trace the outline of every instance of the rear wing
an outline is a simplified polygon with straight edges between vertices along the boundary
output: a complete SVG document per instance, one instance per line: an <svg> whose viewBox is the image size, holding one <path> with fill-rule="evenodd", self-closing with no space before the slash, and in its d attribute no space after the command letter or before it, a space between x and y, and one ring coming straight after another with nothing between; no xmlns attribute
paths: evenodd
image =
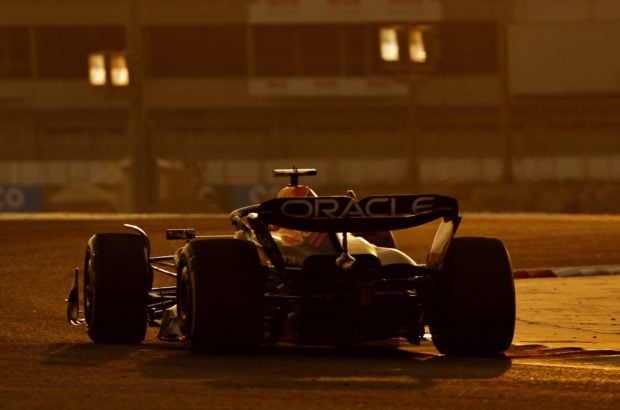
<svg viewBox="0 0 620 410"><path fill-rule="evenodd" d="M284 198L269 200L259 205L258 212L259 218L267 223L291 229L314 232L369 232L387 230L397 230L421 225L439 218L446 220L458 220L458 202L454 198L438 195L394 195L392 196L371 196L359 200L345 196L308 197L300 198Z"/></svg>

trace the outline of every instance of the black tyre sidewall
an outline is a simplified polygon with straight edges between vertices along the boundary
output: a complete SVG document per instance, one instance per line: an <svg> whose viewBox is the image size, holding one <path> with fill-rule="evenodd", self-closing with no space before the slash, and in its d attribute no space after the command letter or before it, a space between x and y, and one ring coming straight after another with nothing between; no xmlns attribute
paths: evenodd
<svg viewBox="0 0 620 410"><path fill-rule="evenodd" d="M191 350L196 353L239 352L249 352L257 350L262 343L263 333L264 277L255 245L248 241L233 239L203 239L191 241L184 249L183 258L189 270L189 284L191 296L191 311L187 315L179 314L189 318L190 323L181 324L190 343Z"/></svg>
<svg viewBox="0 0 620 410"><path fill-rule="evenodd" d="M497 354L509 349L514 332L516 310L514 284L510 259L504 245L500 240L492 238L463 237L453 239L447 252L442 269L434 279L430 315L430 328L435 346L442 353L450 355L480 356Z"/></svg>
<svg viewBox="0 0 620 410"><path fill-rule="evenodd" d="M143 238L138 235L123 233L105 233L94 235L89 241L87 249L84 284L86 297L87 286L91 287L90 307L87 307L86 316L89 336L95 343L132 344L143 342L146 332L146 311L147 295L149 288L150 268Z"/></svg>

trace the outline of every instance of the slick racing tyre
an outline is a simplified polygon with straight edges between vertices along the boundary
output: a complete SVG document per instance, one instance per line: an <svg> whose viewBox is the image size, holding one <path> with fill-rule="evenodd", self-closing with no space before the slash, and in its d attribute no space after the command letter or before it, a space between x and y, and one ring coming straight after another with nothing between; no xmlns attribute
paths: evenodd
<svg viewBox="0 0 620 410"><path fill-rule="evenodd" d="M124 344L137 344L144 340L147 325L146 316L147 293L150 288L150 267L144 240L141 236L127 233L99 233L90 238L86 252L84 276L84 295L85 317L90 338L97 343Z"/></svg>
<svg viewBox="0 0 620 410"><path fill-rule="evenodd" d="M193 353L254 352L261 347L263 336L263 311L264 277L255 245L248 241L235 239L198 239L188 243L183 250L177 278L178 312L182 331Z"/></svg>
<svg viewBox="0 0 620 410"><path fill-rule="evenodd" d="M454 238L448 249L442 268L436 275L432 295L430 314L430 328L434 345L442 354L462 356L484 356L498 354L508 349L512 341L515 323L515 293L511 266L508 254L502 242L492 238L465 237Z"/></svg>

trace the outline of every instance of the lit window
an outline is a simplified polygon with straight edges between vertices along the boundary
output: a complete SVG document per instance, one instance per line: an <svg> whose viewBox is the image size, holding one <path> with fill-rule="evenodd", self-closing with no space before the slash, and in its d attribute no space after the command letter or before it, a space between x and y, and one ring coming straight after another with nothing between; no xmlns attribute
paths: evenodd
<svg viewBox="0 0 620 410"><path fill-rule="evenodd" d="M414 63L427 63L427 53L425 44L424 39L424 27L414 27L409 30L409 56L410 60Z"/></svg>
<svg viewBox="0 0 620 410"><path fill-rule="evenodd" d="M397 29L394 27L387 27L380 30L380 48L381 56L384 61L398 61L400 57L399 52Z"/></svg>
<svg viewBox="0 0 620 410"><path fill-rule="evenodd" d="M113 86L129 86L129 72L127 64L126 57L124 53L111 53L109 59L110 57L110 79Z"/></svg>
<svg viewBox="0 0 620 410"><path fill-rule="evenodd" d="M106 76L105 55L102 53L96 53L89 56L89 76L90 84L94 86L102 86L106 84Z"/></svg>

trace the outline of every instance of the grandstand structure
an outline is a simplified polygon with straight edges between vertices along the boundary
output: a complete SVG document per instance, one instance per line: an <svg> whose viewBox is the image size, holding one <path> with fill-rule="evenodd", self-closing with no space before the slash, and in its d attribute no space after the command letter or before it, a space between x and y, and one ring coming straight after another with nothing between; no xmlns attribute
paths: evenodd
<svg viewBox="0 0 620 410"><path fill-rule="evenodd" d="M319 191L335 193L351 187L366 191L457 190L479 185L503 193L518 185L612 185L620 182L620 61L616 45L620 40L620 3L612 0L120 0L2 0L0 6L0 211L84 209L119 210L225 210L270 194L273 167L317 167L321 171L314 184Z"/></svg>

